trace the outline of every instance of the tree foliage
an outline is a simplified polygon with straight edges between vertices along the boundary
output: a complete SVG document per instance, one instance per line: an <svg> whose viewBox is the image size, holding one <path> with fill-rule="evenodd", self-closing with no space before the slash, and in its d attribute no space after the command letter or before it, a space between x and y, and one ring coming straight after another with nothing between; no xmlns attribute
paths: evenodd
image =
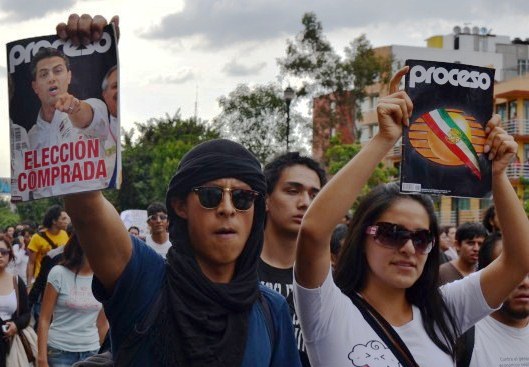
<svg viewBox="0 0 529 367"><path fill-rule="evenodd" d="M0 230L2 233L4 229L8 226L13 226L20 222L20 218L18 214L13 212L11 209L10 204L6 201L0 198Z"/></svg>
<svg viewBox="0 0 529 367"><path fill-rule="evenodd" d="M125 134L122 154L123 170L123 177L122 188L118 191L110 192L106 194L119 210L145 208L153 201L164 201L168 183L175 172L183 155L196 145L202 142L213 139L220 135L201 121L197 121L193 118L183 120L178 112L172 116L168 115L162 118L153 118L144 123L136 123L136 129L133 129ZM139 136L134 140L136 130Z"/></svg>
<svg viewBox="0 0 529 367"><path fill-rule="evenodd" d="M152 118L144 123L136 123L134 128L124 134L122 149L122 185L120 190L104 190L102 194L120 211L128 209L144 209L153 201L164 201L167 186L183 155L196 145L202 142L219 137L220 135L201 121L197 121L193 118L187 119L182 119L178 111L173 116L167 115L161 118ZM19 218L26 219L41 223L45 212L51 205L58 204L63 205L63 200L59 197L41 199L25 203L17 203L17 213ZM4 217L3 208L0 208L0 224Z"/></svg>
<svg viewBox="0 0 529 367"><path fill-rule="evenodd" d="M328 168L328 172L330 175L334 175L354 157L361 150L361 146L359 143L349 144L340 144L340 136L336 136L331 139L331 144L325 155L325 164ZM361 196L366 194L379 184L390 182L395 180L398 173L397 169L393 167L386 167L380 162L362 190Z"/></svg>
<svg viewBox="0 0 529 367"><path fill-rule="evenodd" d="M281 152L286 151L287 124L286 105L282 95L283 93L279 85L271 83L266 85L258 85L251 88L245 84L238 85L229 95L220 97L218 101L222 111L213 121L216 128L222 136L239 142L257 156L261 162L266 163L271 158ZM307 137L310 130L308 122L291 108L290 119L290 150L300 150L307 141Z"/></svg>
<svg viewBox="0 0 529 367"><path fill-rule="evenodd" d="M354 40L345 48L343 57L338 54L324 35L322 25L314 13L305 13L302 19L303 29L294 40L287 40L286 58L277 59L284 77L295 77L301 79L302 85L298 92L299 96L327 98L330 106L331 100L342 109L353 111L352 116L357 118L361 116L360 105L366 96L366 87L375 84L376 82L387 83L390 76L392 59L381 57L376 55L365 35L361 35ZM333 111L329 111L329 123L335 126L336 122L332 115Z"/></svg>
<svg viewBox="0 0 529 367"><path fill-rule="evenodd" d="M42 223L43 218L45 213L50 206L55 205L60 205L64 208L62 197L53 197L49 198L44 198L32 201L21 203L16 203L16 211L19 217L23 220L30 220L36 223Z"/></svg>

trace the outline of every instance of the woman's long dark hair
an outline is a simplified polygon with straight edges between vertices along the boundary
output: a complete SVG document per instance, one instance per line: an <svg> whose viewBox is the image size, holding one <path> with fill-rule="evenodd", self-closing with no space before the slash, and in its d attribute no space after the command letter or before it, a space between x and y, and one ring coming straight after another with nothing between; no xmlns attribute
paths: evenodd
<svg viewBox="0 0 529 367"><path fill-rule="evenodd" d="M353 293L362 291L365 287L369 268L365 254L366 238L366 228L377 222L378 218L398 200L414 200L423 206L428 213L429 223L429 229L434 237L434 245L432 250L428 255L424 268L419 278L410 288L406 289L406 297L409 302L419 308L423 319L423 325L429 337L440 349L454 358L455 352L455 341L460 332L441 295L437 283L439 268L439 233L437 219L435 214L432 200L427 195L409 195L401 194L397 185L392 183L378 186L363 198L354 214L349 226L349 232L345 240L340 257L337 264L334 278L337 285L343 293L349 295Z"/></svg>
<svg viewBox="0 0 529 367"><path fill-rule="evenodd" d="M86 259L84 255L84 252L80 244L77 236L75 232L71 236L65 246L63 254L63 260L59 263L76 274L76 277L83 266L84 266Z"/></svg>

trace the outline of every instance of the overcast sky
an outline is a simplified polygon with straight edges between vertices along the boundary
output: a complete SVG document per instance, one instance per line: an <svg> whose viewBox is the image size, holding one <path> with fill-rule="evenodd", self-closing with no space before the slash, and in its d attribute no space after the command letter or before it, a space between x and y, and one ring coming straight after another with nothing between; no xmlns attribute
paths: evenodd
<svg viewBox="0 0 529 367"><path fill-rule="evenodd" d="M403 0L399 2L387 0L294 0L152 0L148 1L102 0L0 0L0 81L3 85L0 89L0 177L9 177L9 153L5 43L18 39L54 33L55 25L73 12L105 15L109 18L115 14L120 14L121 38L119 47L121 71L121 125L128 129L136 122L143 122L152 117L159 117L181 110L183 117L194 116L196 95L198 99L198 117L209 120L219 113L217 98L229 93L240 83L259 84L274 81L279 73L276 59L284 56L286 40L291 39L303 28L300 21L305 12L314 11L322 23L325 34L338 52L363 32L375 47L394 44L424 46L426 38L438 34L448 34L456 24L492 28L492 33L525 39L529 37L529 0L447 0L443 1ZM306 105L298 105L299 110L306 109ZM280 80L285 87L289 80Z"/></svg>

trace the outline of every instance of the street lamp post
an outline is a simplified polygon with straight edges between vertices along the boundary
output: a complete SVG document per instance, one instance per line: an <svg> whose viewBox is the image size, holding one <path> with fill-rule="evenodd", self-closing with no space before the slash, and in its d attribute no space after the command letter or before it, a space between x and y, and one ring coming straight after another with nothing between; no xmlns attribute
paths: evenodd
<svg viewBox="0 0 529 367"><path fill-rule="evenodd" d="M289 151L289 145L290 123L290 106L291 102L295 96L295 92L289 85L284 91L284 95L283 95L286 105L286 109L287 117L286 122L287 122L286 143L286 149L288 153Z"/></svg>

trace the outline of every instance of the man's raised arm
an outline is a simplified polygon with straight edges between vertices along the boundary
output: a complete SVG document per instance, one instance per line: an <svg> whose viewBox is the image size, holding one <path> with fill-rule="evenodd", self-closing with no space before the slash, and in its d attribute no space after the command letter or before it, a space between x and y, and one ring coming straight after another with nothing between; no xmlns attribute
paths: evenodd
<svg viewBox="0 0 529 367"><path fill-rule="evenodd" d="M127 231L119 215L115 209L99 191L68 195L64 197L66 211L70 216L75 230L95 275L103 285L108 292L112 292L117 280L121 275L132 255L132 243Z"/></svg>

